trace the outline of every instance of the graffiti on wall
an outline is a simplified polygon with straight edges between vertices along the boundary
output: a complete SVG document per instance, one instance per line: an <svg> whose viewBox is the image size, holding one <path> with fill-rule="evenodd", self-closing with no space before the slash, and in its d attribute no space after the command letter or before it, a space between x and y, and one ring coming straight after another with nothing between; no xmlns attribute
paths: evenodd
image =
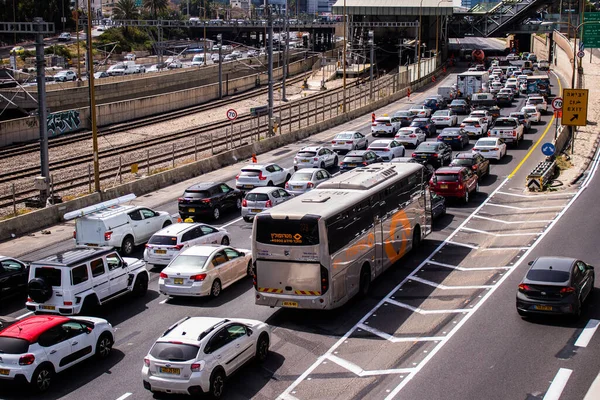
<svg viewBox="0 0 600 400"><path fill-rule="evenodd" d="M72 132L78 129L81 124L80 115L79 111L75 110L70 110L68 111L48 114L47 121L48 136L51 137L60 135L66 133Z"/></svg>

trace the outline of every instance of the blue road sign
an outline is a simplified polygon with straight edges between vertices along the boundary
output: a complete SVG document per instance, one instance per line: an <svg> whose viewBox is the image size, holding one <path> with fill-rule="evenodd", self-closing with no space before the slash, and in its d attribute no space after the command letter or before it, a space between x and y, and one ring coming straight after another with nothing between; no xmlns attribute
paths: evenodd
<svg viewBox="0 0 600 400"><path fill-rule="evenodd" d="M554 155L555 151L555 146L551 143L547 142L549 143L544 143L541 148L542 149L542 153L546 156L550 156Z"/></svg>

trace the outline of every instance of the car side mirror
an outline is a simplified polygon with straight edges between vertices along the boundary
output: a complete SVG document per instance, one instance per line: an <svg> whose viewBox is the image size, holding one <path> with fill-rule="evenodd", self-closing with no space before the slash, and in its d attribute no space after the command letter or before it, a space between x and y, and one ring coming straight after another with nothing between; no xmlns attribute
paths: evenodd
<svg viewBox="0 0 600 400"><path fill-rule="evenodd" d="M247 328L246 331L247 336L251 336L253 333L253 331L251 329Z"/></svg>
<svg viewBox="0 0 600 400"><path fill-rule="evenodd" d="M240 252L241 257L242 256L243 256L247 255L243 252Z"/></svg>
<svg viewBox="0 0 600 400"><path fill-rule="evenodd" d="M589 265L586 267L590 270L594 270L594 266Z"/></svg>
<svg viewBox="0 0 600 400"><path fill-rule="evenodd" d="M529 261L528 264L528 266L532 266L534 262L535 261Z"/></svg>
<svg viewBox="0 0 600 400"><path fill-rule="evenodd" d="M127 262L123 261L121 261L121 268L126 268L128 266Z"/></svg>

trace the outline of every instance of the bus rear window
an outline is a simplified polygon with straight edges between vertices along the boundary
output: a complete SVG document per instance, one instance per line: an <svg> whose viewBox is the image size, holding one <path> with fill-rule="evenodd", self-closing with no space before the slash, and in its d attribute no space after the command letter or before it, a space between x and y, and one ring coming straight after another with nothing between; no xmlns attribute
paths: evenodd
<svg viewBox="0 0 600 400"><path fill-rule="evenodd" d="M292 219L286 218L280 219L276 219L269 215L264 215L258 214L256 224L255 240L260 243L275 245L294 246L310 246L319 244L319 232L318 223L319 217L314 215L306 215L300 219Z"/></svg>

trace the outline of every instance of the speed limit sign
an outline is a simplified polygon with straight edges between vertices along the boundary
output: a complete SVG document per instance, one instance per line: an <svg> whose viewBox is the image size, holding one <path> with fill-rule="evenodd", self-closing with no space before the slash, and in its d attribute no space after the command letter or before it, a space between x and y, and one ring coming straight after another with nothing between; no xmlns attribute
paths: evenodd
<svg viewBox="0 0 600 400"><path fill-rule="evenodd" d="M228 119L232 121L236 119L238 115L236 110L232 109L228 109L226 114Z"/></svg>
<svg viewBox="0 0 600 400"><path fill-rule="evenodd" d="M552 102L552 106L555 111L561 110L563 105L563 99L559 97L555 98L554 98Z"/></svg>

